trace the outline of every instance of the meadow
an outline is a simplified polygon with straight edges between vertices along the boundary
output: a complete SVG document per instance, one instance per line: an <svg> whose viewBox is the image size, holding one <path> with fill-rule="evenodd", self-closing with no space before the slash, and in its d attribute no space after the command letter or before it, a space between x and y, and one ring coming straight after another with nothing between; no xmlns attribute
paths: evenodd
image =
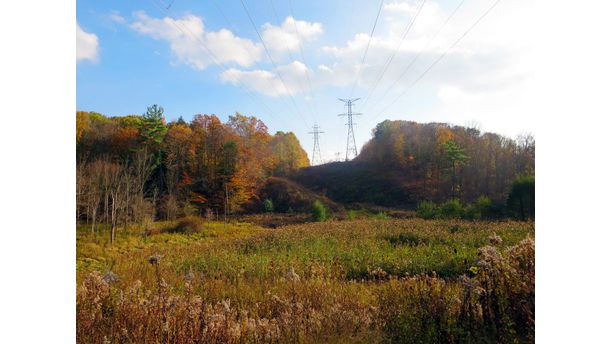
<svg viewBox="0 0 612 344"><path fill-rule="evenodd" d="M378 217L307 223L270 228L242 222L223 223L191 218L183 228L179 222L156 222L141 226L134 225L118 231L114 242L110 244L108 230L103 228L94 233L87 227L77 227L77 341L83 343L281 343L355 342L370 343L395 342L425 343L468 342L533 342L535 327L535 235L533 222L397 219Z"/></svg>

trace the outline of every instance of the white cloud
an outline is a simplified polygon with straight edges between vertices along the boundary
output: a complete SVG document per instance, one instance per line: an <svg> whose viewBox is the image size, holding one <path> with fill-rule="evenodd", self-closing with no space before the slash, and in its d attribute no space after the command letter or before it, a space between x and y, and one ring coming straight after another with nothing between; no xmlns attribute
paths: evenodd
<svg viewBox="0 0 612 344"><path fill-rule="evenodd" d="M248 67L261 58L262 46L254 43L250 40L235 36L231 31L224 29L217 31L206 31L201 17L188 14L179 19L165 17L161 19L149 17L144 11L139 11L134 14L136 19L129 27L142 34L152 37L153 39L167 41L170 45L170 49L179 62L199 70L203 70L216 61L220 63L235 63L243 67ZM214 54L215 58L211 56L208 49Z"/></svg>
<svg viewBox="0 0 612 344"><path fill-rule="evenodd" d="M116 11L112 11L109 17L110 17L110 20L116 23L122 24L126 23L126 19L122 16Z"/></svg>
<svg viewBox="0 0 612 344"><path fill-rule="evenodd" d="M294 61L286 65L279 66L277 70L280 73L282 80L278 78L277 74L273 71L261 70L247 71L243 71L233 68L227 70L222 73L220 77L223 82L228 82L234 85L245 85L250 89L268 96L276 97L286 95L294 95L304 91L301 86L307 72L311 73L305 65L298 61Z"/></svg>
<svg viewBox="0 0 612 344"><path fill-rule="evenodd" d="M323 32L323 24L316 22L310 22L297 20L288 15L280 27L267 23L263 25L262 37L269 49L277 51L297 51L299 48L300 42L308 42L316 40Z"/></svg>
<svg viewBox="0 0 612 344"><path fill-rule="evenodd" d="M331 68L336 75L335 84L349 84L356 78L345 70L361 70L359 82L363 93L369 91L380 75L387 60L397 49L397 54L389 66L376 90L375 96L380 96L404 71L410 62L420 53L416 61L396 86L407 87L459 38L492 3L484 0L475 0L464 4L439 34L435 35L448 17L454 7L444 8L435 2L429 1L425 3L414 25L404 40L402 38L407 26L417 14L421 1L396 1L385 5L379 26L371 40L365 64L359 66L370 36L366 33L358 33L342 46L324 46L322 51L336 58L337 63ZM498 6L432 69L419 83L439 88L450 87L482 92L489 92L508 87L514 87L532 73L531 64L526 62L532 49L531 31L534 23L527 14L531 5L528 0L517 0L510 3L503 3ZM347 78L343 82L337 78Z"/></svg>
<svg viewBox="0 0 612 344"><path fill-rule="evenodd" d="M90 33L84 31L77 21L76 42L76 58L77 62L85 60L89 60L93 62L97 62L99 53L99 41L97 35Z"/></svg>

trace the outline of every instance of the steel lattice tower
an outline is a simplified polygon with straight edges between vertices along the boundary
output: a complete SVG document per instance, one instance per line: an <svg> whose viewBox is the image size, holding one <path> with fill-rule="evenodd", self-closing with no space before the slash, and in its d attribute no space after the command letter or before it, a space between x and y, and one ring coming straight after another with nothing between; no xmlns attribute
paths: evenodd
<svg viewBox="0 0 612 344"><path fill-rule="evenodd" d="M320 128L316 123L313 127L313 131L308 133L313 135L314 143L313 147L312 160L312 165L315 165L317 162L322 163L322 159L319 144L319 134L324 133L324 132L319 130Z"/></svg>
<svg viewBox="0 0 612 344"><path fill-rule="evenodd" d="M357 157L358 154L354 135L354 131L353 126L354 124L352 116L357 115L361 115L361 113L352 113L352 104L361 98L343 99L338 99L343 102L344 102L347 109L346 113L340 114L338 116L347 116L348 120L347 122L348 130L345 161L348 161L350 155L353 158Z"/></svg>

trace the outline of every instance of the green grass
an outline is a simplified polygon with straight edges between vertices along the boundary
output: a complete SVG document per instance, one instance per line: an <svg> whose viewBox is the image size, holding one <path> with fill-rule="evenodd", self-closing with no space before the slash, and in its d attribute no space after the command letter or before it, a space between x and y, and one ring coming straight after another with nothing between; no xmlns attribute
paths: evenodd
<svg viewBox="0 0 612 344"><path fill-rule="evenodd" d="M502 237L504 246L512 246L528 236L534 237L533 223L505 222L430 221L415 219L404 220L372 219L365 220L312 223L272 230L244 223L225 224L206 222L202 232L190 235L178 234L161 234L144 237L136 226L126 232L120 230L115 244L109 245L106 233L92 236L85 228L79 229L77 237L77 269L79 273L109 269L129 272L129 276L145 278L145 272L128 270L135 264L144 264L148 255L159 254L164 255L164 262L174 274L181 274L190 269L208 278L220 275L230 279L239 272L247 279L273 280L281 276L292 266L299 275L310 276L314 267L321 273L339 280L366 279L370 271L379 268L394 276L414 275L436 271L440 276L455 277L466 272L476 261L477 249L487 243L487 237L495 233ZM162 227L171 225L167 223L156 223Z"/></svg>
<svg viewBox="0 0 612 344"><path fill-rule="evenodd" d="M95 307L96 294L90 290L100 290L87 281L96 270L103 274L112 270L120 279L111 289L128 293L137 285L145 290L144 294L138 293L135 304L155 296L159 288L154 266L148 263L148 257L155 254L162 256L157 267L166 286L164 292L181 296L187 310L190 295L197 295L211 310L225 300L230 300L237 318L250 317L283 321L286 329L300 328L303 333L297 335L302 342L334 341L339 342L354 341L361 338L368 342L380 342L384 336L384 323L378 320L382 300L389 300L388 291L398 287L396 282L408 277L434 273L449 282L448 297L460 292L454 281L462 274L472 275L478 260L478 249L488 244L488 238L495 233L503 239L500 251L534 235L534 222L476 222L455 220L390 219L381 216L373 218L356 220L316 222L270 229L247 223L202 222L202 231L192 234L164 233L164 229L175 227L175 222L158 222L153 225L160 234L144 236L144 228L136 226L118 232L116 242L110 245L106 228L93 235L86 226L77 228L77 284L84 286L76 306L86 318L89 307ZM98 340L108 330L92 323L80 326L82 340ZM133 313L124 316L153 320L151 313L140 313L132 307L123 311ZM300 283L287 283L285 277L291 268L300 276ZM123 306L110 296L109 304L100 305L121 311ZM296 334L282 332L278 338L293 341ZM194 281L187 286L184 276L188 273L194 275ZM114 326L123 326L121 321L114 318ZM130 327L130 331L141 331L141 327ZM297 318L302 319L300 325L292 324ZM154 332L150 340L158 338ZM421 283L408 281L402 284ZM182 319L178 312L175 318Z"/></svg>

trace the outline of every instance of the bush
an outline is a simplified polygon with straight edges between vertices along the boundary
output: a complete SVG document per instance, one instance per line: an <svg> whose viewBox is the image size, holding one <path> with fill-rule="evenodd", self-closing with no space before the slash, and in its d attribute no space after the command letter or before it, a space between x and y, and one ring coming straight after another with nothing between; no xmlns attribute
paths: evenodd
<svg viewBox="0 0 612 344"><path fill-rule="evenodd" d="M513 216L522 220L535 217L535 176L523 176L516 179L513 184L507 200L507 207L509 215Z"/></svg>
<svg viewBox="0 0 612 344"><path fill-rule="evenodd" d="M492 202L490 198L486 196L479 196L475 203L475 206L480 214L481 217L485 218L489 218L493 216L493 207Z"/></svg>
<svg viewBox="0 0 612 344"><path fill-rule="evenodd" d="M272 213L274 210L274 205L272 201L273 200L267 199L263 202L263 207L265 212L268 213Z"/></svg>
<svg viewBox="0 0 612 344"><path fill-rule="evenodd" d="M417 212L417 216L424 219L432 219L436 217L437 217L437 213L438 211L437 207L433 202L429 201L423 201L418 204L416 212Z"/></svg>
<svg viewBox="0 0 612 344"><path fill-rule="evenodd" d="M481 219L482 215L481 211L480 210L477 205L472 204L468 204L464 209L462 218L470 220L474 220Z"/></svg>
<svg viewBox="0 0 612 344"><path fill-rule="evenodd" d="M190 216L192 217L186 217L181 219L177 222L176 226L168 228L165 232L172 233L191 234L201 232L202 228L201 218Z"/></svg>
<svg viewBox="0 0 612 344"><path fill-rule="evenodd" d="M312 210L312 215L314 220L319 222L324 221L327 219L327 210L323 203L318 200L317 200L313 203Z"/></svg>
<svg viewBox="0 0 612 344"><path fill-rule="evenodd" d="M376 219L381 220L388 219L389 217L386 213L381 211L374 215L373 218Z"/></svg>
<svg viewBox="0 0 612 344"><path fill-rule="evenodd" d="M453 199L441 204L439 212L441 217L446 219L453 218L459 218L463 216L463 207L461 203L458 199Z"/></svg>

